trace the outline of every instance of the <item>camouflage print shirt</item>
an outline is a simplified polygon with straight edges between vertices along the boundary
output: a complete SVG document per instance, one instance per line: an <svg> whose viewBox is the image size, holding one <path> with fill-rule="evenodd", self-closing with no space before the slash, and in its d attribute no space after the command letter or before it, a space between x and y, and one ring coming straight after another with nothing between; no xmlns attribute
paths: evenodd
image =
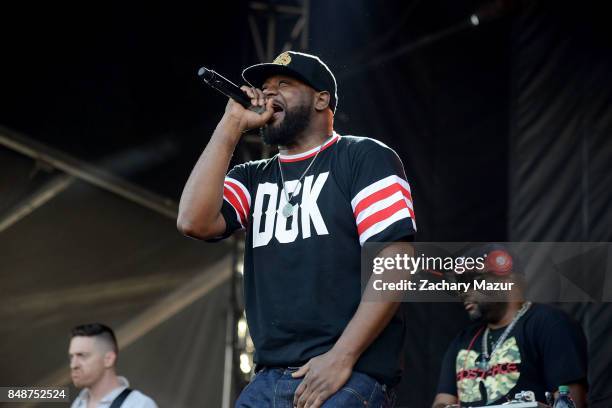
<svg viewBox="0 0 612 408"><path fill-rule="evenodd" d="M437 392L458 396L462 404L468 406L477 406L503 403L521 391L533 391L538 401L545 402L544 392L555 390L559 385L586 381L587 369L587 354L585 337L580 327L569 319L565 313L550 306L535 303L517 323L504 342L498 346L486 365L478 364L482 359L481 353L482 337L484 333L483 324L473 324L459 333L448 348L444 358ZM489 352L505 328L489 331L488 345ZM473 342L472 347L468 350L469 345Z"/></svg>

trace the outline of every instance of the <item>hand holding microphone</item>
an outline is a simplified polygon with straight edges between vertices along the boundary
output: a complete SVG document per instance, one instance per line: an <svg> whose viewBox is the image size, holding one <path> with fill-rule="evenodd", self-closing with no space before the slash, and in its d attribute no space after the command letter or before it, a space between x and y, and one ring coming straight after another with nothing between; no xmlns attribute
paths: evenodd
<svg viewBox="0 0 612 408"><path fill-rule="evenodd" d="M211 70L203 67L199 69L198 74L205 83L230 98L225 113L230 119L238 121L241 132L262 127L269 121L274 112L272 106L272 99L266 101L262 91L258 89L252 88L245 86L239 87L221 75Z"/></svg>

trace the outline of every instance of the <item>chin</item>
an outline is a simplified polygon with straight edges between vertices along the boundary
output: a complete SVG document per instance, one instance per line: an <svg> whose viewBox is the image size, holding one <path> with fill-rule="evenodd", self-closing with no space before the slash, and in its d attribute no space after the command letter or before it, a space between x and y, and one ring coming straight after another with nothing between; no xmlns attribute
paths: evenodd
<svg viewBox="0 0 612 408"><path fill-rule="evenodd" d="M479 321L483 318L482 313L478 308L474 308L468 312L468 316L471 321Z"/></svg>
<svg viewBox="0 0 612 408"><path fill-rule="evenodd" d="M76 379L72 379L72 381L73 385L77 388L83 388L87 386L81 381Z"/></svg>
<svg viewBox="0 0 612 408"><path fill-rule="evenodd" d="M81 376L77 376L79 377L72 377L72 382L75 387L80 388L85 388L90 386L91 385L90 382L85 379Z"/></svg>

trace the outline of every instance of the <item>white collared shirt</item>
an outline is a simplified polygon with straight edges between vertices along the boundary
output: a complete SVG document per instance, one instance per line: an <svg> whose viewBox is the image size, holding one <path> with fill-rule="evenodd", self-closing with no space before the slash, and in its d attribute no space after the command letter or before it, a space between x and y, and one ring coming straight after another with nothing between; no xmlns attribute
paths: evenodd
<svg viewBox="0 0 612 408"><path fill-rule="evenodd" d="M154 401L151 398L134 389L124 401L121 408L158 408ZM120 386L114 389L105 395L96 406L96 408L108 408L116 397L125 389L129 387L129 382L125 377L117 376ZM87 408L89 397L89 390L85 387L79 394L71 406L71 408Z"/></svg>

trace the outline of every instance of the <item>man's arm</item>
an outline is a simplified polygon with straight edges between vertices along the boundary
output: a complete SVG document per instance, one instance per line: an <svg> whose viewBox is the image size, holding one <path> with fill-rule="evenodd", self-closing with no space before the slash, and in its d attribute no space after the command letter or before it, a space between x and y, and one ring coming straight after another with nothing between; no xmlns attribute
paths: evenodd
<svg viewBox="0 0 612 408"><path fill-rule="evenodd" d="M300 408L304 407L313 408L319 407L345 384L350 377L354 366L361 355L378 336L387 325L399 307L400 303L396 301L366 301L362 299L357 310L333 348L328 352L313 358L292 375L294 378L305 377L296 390L294 398L294 405ZM412 254L412 245L397 242L388 246L377 256L391 257L398 253L407 253Z"/></svg>
<svg viewBox="0 0 612 408"><path fill-rule="evenodd" d="M436 396L432 405L432 408L450 408L459 407L458 402L458 398L453 395L444 393L440 393L436 395Z"/></svg>
<svg viewBox="0 0 612 408"><path fill-rule="evenodd" d="M227 103L225 113L216 128L208 144L196 164L185 186L180 199L177 227L182 233L193 238L206 239L217 237L225 233L226 223L220 211L223 203L223 184L233 152L243 132L248 129L258 128L264 125L271 117L273 113L271 98L266 104L262 91L244 86L240 88L250 97L253 106L266 106L266 112L259 114L246 109L231 99Z"/></svg>
<svg viewBox="0 0 612 408"><path fill-rule="evenodd" d="M560 385L569 385L571 396L577 408L583 408L587 406L587 364L588 360L587 353L587 342L581 327L569 318L565 313L551 309L547 314L545 319L540 319L541 323L535 326L535 337L538 341L538 351L541 356L540 364L544 370L544 380L546 387L550 390L556 389Z"/></svg>

